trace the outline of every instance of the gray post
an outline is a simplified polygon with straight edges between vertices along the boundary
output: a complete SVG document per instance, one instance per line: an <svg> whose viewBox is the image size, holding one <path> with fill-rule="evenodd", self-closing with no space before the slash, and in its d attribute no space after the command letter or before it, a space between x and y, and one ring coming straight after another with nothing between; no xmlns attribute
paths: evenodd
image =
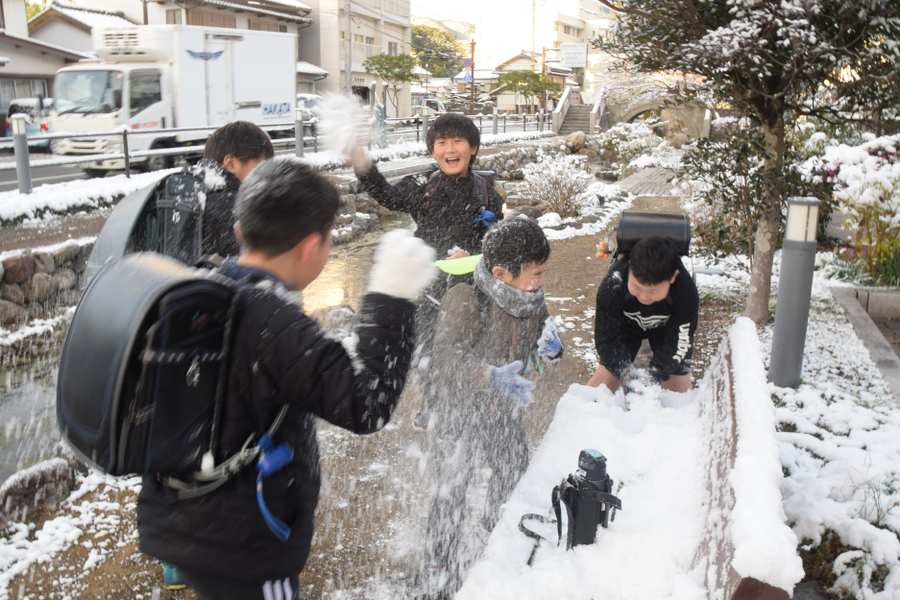
<svg viewBox="0 0 900 600"><path fill-rule="evenodd" d="M495 106L493 113L493 134L496 135L498 134L498 120L499 118L498 113L496 108Z"/></svg>
<svg viewBox="0 0 900 600"><path fill-rule="evenodd" d="M427 142L427 136L429 125L429 115L423 114L422 140Z"/></svg>
<svg viewBox="0 0 900 600"><path fill-rule="evenodd" d="M11 117L11 129L13 133L14 143L14 150L19 193L28 194L33 192L25 120L26 118L24 114L18 114Z"/></svg>
<svg viewBox="0 0 900 600"><path fill-rule="evenodd" d="M795 387L801 380L803 353L808 322L816 249L816 234L820 201L814 198L789 198L786 231L784 239L769 372L769 381L781 387Z"/></svg>
<svg viewBox="0 0 900 600"><path fill-rule="evenodd" d="M543 133L544 127L544 114L542 109L539 115L538 121L539 131Z"/></svg>
<svg viewBox="0 0 900 600"><path fill-rule="evenodd" d="M299 108L295 110L295 156L302 158L304 155L303 110Z"/></svg>
<svg viewBox="0 0 900 600"><path fill-rule="evenodd" d="M128 130L123 128L122 133L123 149L125 170L126 178L130 178L131 173L130 166L130 162L128 142Z"/></svg>

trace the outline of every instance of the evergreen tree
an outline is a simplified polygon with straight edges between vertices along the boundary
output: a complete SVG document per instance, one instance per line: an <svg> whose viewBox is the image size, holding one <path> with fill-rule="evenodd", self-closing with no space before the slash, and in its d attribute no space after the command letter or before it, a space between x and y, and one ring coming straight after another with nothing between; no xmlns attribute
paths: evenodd
<svg viewBox="0 0 900 600"><path fill-rule="evenodd" d="M546 92L557 92L561 90L561 85L538 73L528 70L515 70L500 74L499 83L501 86L506 85L505 89L511 91L517 91L527 97L532 99L530 104L534 106L534 97L542 98Z"/></svg>
<svg viewBox="0 0 900 600"><path fill-rule="evenodd" d="M762 213L757 230L746 314L758 324L766 322L773 262L785 198L779 183L785 160L785 121L809 114L833 122L853 120L881 123L887 117L896 116L900 85L900 1L888 0L598 0L618 13L610 40L594 39L594 45L623 57L636 69L645 72L673 71L702 78L700 86L712 91L720 100L757 119L765 138ZM682 90L689 94L698 89Z"/></svg>
<svg viewBox="0 0 900 600"><path fill-rule="evenodd" d="M434 77L453 77L463 70L460 49L454 36L437 28L424 25L413 25L411 35L411 43L413 50L421 66L432 73Z"/></svg>

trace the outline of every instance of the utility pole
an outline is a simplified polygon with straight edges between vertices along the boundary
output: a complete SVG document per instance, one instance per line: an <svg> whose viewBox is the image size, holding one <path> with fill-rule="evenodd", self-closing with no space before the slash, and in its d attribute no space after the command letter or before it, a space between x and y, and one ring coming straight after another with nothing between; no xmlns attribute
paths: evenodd
<svg viewBox="0 0 900 600"><path fill-rule="evenodd" d="M352 94L352 40L351 17L351 0L345 0L346 24L346 30L345 34L347 45L345 56L346 90L348 94Z"/></svg>
<svg viewBox="0 0 900 600"><path fill-rule="evenodd" d="M543 46L542 51L541 72L541 76L542 82L546 75L546 54L547 48ZM546 107L546 93L543 93L541 99L541 106L542 112Z"/></svg>
<svg viewBox="0 0 900 600"><path fill-rule="evenodd" d="M472 81L471 82L470 115L474 115L475 99L475 80L474 76L475 64L475 57L474 55L476 43L473 38L471 41L471 62L470 73Z"/></svg>

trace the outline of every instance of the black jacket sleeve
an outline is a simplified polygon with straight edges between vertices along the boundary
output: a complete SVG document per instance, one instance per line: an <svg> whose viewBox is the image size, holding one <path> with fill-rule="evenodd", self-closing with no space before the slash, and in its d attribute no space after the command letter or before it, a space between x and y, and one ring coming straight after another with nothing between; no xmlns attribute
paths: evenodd
<svg viewBox="0 0 900 600"><path fill-rule="evenodd" d="M495 189L491 183L487 183L488 205L488 209L495 214L496 221L503 220L503 210L504 200L497 190Z"/></svg>
<svg viewBox="0 0 900 600"><path fill-rule="evenodd" d="M391 185L373 164L367 172L358 176L364 190L381 205L391 210L409 213L414 219L418 219L423 197L423 189L428 180L419 175L412 175L405 177L395 185Z"/></svg>
<svg viewBox="0 0 900 600"><path fill-rule="evenodd" d="M620 332L625 318L623 310L626 290L627 262L621 260L612 265L598 288L596 304L595 321L595 345L598 355L600 364L617 377L621 377L622 372L631 364L631 357Z"/></svg>
<svg viewBox="0 0 900 600"><path fill-rule="evenodd" d="M279 342L269 346L271 352L288 352L293 359L276 383L279 399L355 433L371 433L379 430L387 424L400 397L411 362L414 334L414 305L408 301L381 294L369 293L364 299L355 338L355 347L346 348L343 342L325 335L310 318L297 322L306 332L286 331L278 334Z"/></svg>
<svg viewBox="0 0 900 600"><path fill-rule="evenodd" d="M665 381L681 369L683 362L689 366L692 357L693 341L698 322L699 298L696 288L683 266L674 285L674 297L670 319L666 325L661 346L655 349L649 367L650 372L658 381Z"/></svg>

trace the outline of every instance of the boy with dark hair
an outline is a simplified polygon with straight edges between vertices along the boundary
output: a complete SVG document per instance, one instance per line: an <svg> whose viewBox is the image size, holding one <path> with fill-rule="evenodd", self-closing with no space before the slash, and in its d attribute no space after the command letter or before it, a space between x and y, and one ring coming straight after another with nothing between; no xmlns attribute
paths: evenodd
<svg viewBox="0 0 900 600"><path fill-rule="evenodd" d="M644 339L648 339L653 354L649 368L650 378L665 389L680 392L692 389L690 374L694 336L698 321L699 299L696 286L681 261L676 244L671 238L652 236L639 240L631 251L613 264L598 288L595 321L595 342L600 364L587 385L595 387L604 384L613 392L618 389L622 376L632 365Z"/></svg>
<svg viewBox="0 0 900 600"><path fill-rule="evenodd" d="M386 234L377 250L356 333L358 340L353 351L325 335L286 292L302 290L320 274L331 248L333 223L339 206L339 193L324 176L295 161L269 161L256 168L238 192L235 210L245 249L238 260L226 260L219 274L241 283L215 465L242 450L248 442L268 430L278 416L284 417L273 436L274 445L286 444L294 451L291 460L266 478L264 489L257 489L255 468L238 469L224 485L205 495L184 499L157 477L144 476L137 512L141 551L176 566L202 600L298 598L299 575L307 559L313 535L313 517L321 484L315 416L361 435L378 431L388 423L403 388L413 350L414 300L433 276L433 251L403 229ZM267 525L270 514L284 522L290 531L283 542Z"/></svg>
<svg viewBox="0 0 900 600"><path fill-rule="evenodd" d="M499 517L501 506L505 503L529 461L522 409L533 401L534 383L522 375L543 373L543 363L552 364L562 356L562 344L544 299L543 282L551 247L540 227L528 218L520 217L497 223L485 236L482 256L475 269L474 286L458 283L443 298L437 323L434 350L435 389L440 390L431 407L436 416L434 429L436 492L429 515L426 544L428 575L427 593L439 598L450 597L461 584L466 566L459 556L461 527L466 513L466 491L475 469L486 465L492 469L487 495L486 516L483 523L490 531Z"/></svg>
<svg viewBox="0 0 900 600"><path fill-rule="evenodd" d="M202 251L204 255L235 256L240 253L240 245L234 234L234 200L241 183L258 164L274 157L274 149L268 134L255 124L244 121L235 121L217 129L207 140L204 149L204 158L188 171L204 182L206 196L203 223L203 238Z"/></svg>
<svg viewBox="0 0 900 600"><path fill-rule="evenodd" d="M459 113L447 113L437 118L426 133L426 145L439 167L430 177L423 175L409 175L392 186L377 169L360 145L351 156L351 163L365 191L389 210L408 212L417 224L416 235L436 251L438 258L456 258L479 253L485 235L492 223L503 218L503 199L488 181L472 172L472 163L480 147L480 132L472 120ZM432 346L438 304L445 293L455 283L472 280L443 273L426 292L427 301L421 302L417 310L418 343L421 356L419 373L423 397L422 411L416 419L416 425L425 426L431 394L430 375L427 368ZM490 211L492 218L487 215L483 211Z"/></svg>

